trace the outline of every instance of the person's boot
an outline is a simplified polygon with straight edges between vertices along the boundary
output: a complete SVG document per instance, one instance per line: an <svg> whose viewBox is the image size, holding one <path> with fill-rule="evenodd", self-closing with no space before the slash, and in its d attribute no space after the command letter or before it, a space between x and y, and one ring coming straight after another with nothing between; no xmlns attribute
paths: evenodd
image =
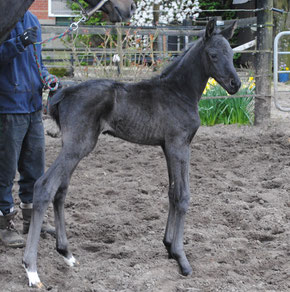
<svg viewBox="0 0 290 292"><path fill-rule="evenodd" d="M23 234L27 234L28 233L31 219L32 213L33 203L27 204L21 202L20 205L20 209L22 210L23 222ZM43 225L42 223L41 233L47 233L53 236L56 236L56 232L54 227L49 224L44 217Z"/></svg>
<svg viewBox="0 0 290 292"><path fill-rule="evenodd" d="M14 225L13 220L17 212L15 209L14 211L4 216L0 216L0 239L4 245L8 247L17 248L24 247L25 243L24 239L23 239L15 228Z"/></svg>

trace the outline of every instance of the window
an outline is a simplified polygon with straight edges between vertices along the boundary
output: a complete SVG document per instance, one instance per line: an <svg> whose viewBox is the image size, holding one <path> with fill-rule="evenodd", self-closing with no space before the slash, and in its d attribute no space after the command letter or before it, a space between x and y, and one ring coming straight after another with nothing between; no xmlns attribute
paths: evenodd
<svg viewBox="0 0 290 292"><path fill-rule="evenodd" d="M77 15L77 13L72 11L69 7L68 0L48 0L48 15L51 17L71 17Z"/></svg>

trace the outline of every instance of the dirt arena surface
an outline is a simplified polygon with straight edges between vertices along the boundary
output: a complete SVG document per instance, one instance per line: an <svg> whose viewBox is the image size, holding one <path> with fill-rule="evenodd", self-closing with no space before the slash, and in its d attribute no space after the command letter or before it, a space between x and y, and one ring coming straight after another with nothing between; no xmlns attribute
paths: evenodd
<svg viewBox="0 0 290 292"><path fill-rule="evenodd" d="M181 277L176 261L168 259L162 241L166 223L168 206L167 191L167 169L161 148L131 144L109 136L101 135L97 146L91 154L81 161L72 178L66 202L67 231L71 250L81 265L69 269L55 250L55 239L47 235L39 241L38 271L41 279L49 291L109 292L113 291L134 292L179 292L236 291L240 292L269 291L290 291L290 120L275 119L263 127L227 126L201 127L192 143L190 176L191 200L186 220L184 241L186 254L193 268L193 276ZM11 250L0 245L0 291L36 291L28 288L26 276L21 264L23 249ZM47 167L53 162L60 148L61 139L47 136L46 143ZM50 206L49 215L53 221L53 212ZM21 221L19 216L16 225L20 228Z"/></svg>

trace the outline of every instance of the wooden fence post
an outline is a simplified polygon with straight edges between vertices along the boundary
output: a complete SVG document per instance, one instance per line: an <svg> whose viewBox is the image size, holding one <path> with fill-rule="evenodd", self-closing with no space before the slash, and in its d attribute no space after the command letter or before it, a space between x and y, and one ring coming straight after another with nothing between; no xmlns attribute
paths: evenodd
<svg viewBox="0 0 290 292"><path fill-rule="evenodd" d="M271 106L271 102L272 60L272 46L273 38L272 40L273 30L273 12L269 9L273 7L273 0L257 0L257 9L262 8L263 10L257 12L257 51L263 51L256 54L256 94L258 95L255 99L255 124L258 125L262 124L270 118Z"/></svg>
<svg viewBox="0 0 290 292"><path fill-rule="evenodd" d="M119 67L120 65L119 69L121 74L123 67L123 50L122 45L123 47L122 32L121 23L116 23L117 40L117 52L120 58Z"/></svg>
<svg viewBox="0 0 290 292"><path fill-rule="evenodd" d="M69 75L72 77L74 77L74 57L73 53L70 53L70 63L71 65Z"/></svg>

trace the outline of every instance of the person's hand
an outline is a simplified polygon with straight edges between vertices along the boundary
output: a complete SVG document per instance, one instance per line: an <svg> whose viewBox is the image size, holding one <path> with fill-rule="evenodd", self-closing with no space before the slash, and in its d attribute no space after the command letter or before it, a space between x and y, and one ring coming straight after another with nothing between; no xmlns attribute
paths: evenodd
<svg viewBox="0 0 290 292"><path fill-rule="evenodd" d="M26 29L22 35L20 35L20 39L24 47L26 47L31 44L35 43L37 40L37 26L33 26L35 27L31 27L27 29Z"/></svg>

